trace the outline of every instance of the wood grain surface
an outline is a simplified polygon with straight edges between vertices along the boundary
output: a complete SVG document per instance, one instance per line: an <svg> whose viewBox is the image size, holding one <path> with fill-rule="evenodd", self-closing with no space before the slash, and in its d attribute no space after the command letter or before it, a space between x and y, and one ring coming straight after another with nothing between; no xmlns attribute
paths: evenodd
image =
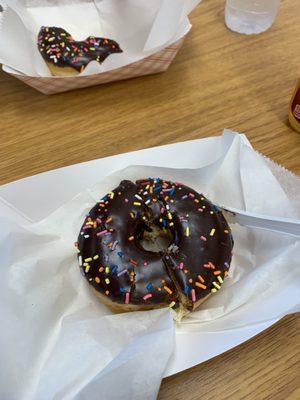
<svg viewBox="0 0 300 400"><path fill-rule="evenodd" d="M51 169L101 157L163 144L220 134L224 127L246 133L255 148L295 173L300 174L300 135L289 128L287 117L288 104L296 82L300 75L300 53L299 49L300 21L299 0L282 0L280 13L274 26L267 32L258 36L247 37L228 31L224 25L224 0L205 0L191 15L193 28L170 69L165 73L47 97L37 92L4 73L0 72L0 133L1 137L0 154L0 184ZM300 315L291 315L251 340L220 356L191 369L164 380L159 395L159 400L262 399L300 399Z"/></svg>

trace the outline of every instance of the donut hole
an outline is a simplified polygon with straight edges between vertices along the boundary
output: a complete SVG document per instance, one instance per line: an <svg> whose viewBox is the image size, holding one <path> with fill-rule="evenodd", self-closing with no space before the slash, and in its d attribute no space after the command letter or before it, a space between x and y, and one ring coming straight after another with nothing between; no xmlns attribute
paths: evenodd
<svg viewBox="0 0 300 400"><path fill-rule="evenodd" d="M142 237L139 242L140 246L145 250L151 252L157 253L164 252L168 249L173 242L173 236L171 232L167 229L163 229L159 226L153 223L147 223L147 230L144 231Z"/></svg>

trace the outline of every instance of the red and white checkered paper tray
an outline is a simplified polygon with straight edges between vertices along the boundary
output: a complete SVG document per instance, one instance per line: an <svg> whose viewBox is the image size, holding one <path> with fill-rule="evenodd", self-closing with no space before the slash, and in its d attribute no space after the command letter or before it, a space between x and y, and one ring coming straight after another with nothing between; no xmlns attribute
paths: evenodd
<svg viewBox="0 0 300 400"><path fill-rule="evenodd" d="M37 77L14 73L7 70L5 71L42 93L48 95L97 85L122 80L128 79L140 76L154 74L166 71L172 62L183 43L184 37L174 43L159 51L143 59L128 65L115 69L106 72L85 76L60 77L56 76L50 77Z"/></svg>
<svg viewBox="0 0 300 400"><path fill-rule="evenodd" d="M0 0L5 4L4 12L0 14L0 62L3 66L3 70L44 94L52 94L139 76L163 72L169 67L191 27L188 15L202 0L121 0ZM124 52L120 54L112 54L101 65L94 61L89 63L83 72L75 76L52 76L37 47L37 36L42 26L61 27L71 34L77 40L86 38L93 34L115 40Z"/></svg>

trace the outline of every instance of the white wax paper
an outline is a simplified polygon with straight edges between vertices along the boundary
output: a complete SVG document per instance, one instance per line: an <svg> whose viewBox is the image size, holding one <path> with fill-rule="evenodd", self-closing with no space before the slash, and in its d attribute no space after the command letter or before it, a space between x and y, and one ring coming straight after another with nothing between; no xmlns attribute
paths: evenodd
<svg viewBox="0 0 300 400"><path fill-rule="evenodd" d="M300 240L289 236L232 225L235 244L233 261L229 276L224 283L222 290L205 302L199 311L192 313L179 324L172 323L169 309L114 315L93 296L85 280L80 275L73 246L85 214L101 196L116 186L121 179L135 179L146 176L156 176L183 182L204 193L216 203L262 214L299 218L299 195L290 196L273 172L275 166L254 151L237 135L225 133L218 147L211 148L211 162L197 169L176 169L148 166L132 166L103 179L92 189L86 190L40 222L31 223L6 204L0 203L1 231L0 244L0 313L2 320L0 335L1 372L0 379L0 398L19 399L119 399L154 399L173 348L173 330L175 325L176 335L182 335L186 332L207 332L213 334L222 331L233 330L282 317L288 313L300 311ZM294 184L294 194L300 191L299 179L290 175L287 179ZM189 157L180 151L177 157ZM277 169L277 176L284 179Z"/></svg>
<svg viewBox="0 0 300 400"><path fill-rule="evenodd" d="M37 37L41 26L56 26L64 28L72 35L75 40L82 40L91 35L110 38L116 40L121 46L123 53L112 54L101 64L95 61L90 62L81 75L89 75L107 71L127 65L142 59L175 42L185 35L191 27L188 17L189 12L198 5L201 0L70 0L30 0L3 0L5 10L0 27L0 61L7 70L11 70L31 76L52 76L37 47Z"/></svg>

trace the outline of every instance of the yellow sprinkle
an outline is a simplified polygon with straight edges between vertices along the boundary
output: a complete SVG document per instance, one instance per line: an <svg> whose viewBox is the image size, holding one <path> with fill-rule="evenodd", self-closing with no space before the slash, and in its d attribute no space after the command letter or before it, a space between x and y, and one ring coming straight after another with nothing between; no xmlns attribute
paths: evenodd
<svg viewBox="0 0 300 400"><path fill-rule="evenodd" d="M213 236L215 232L215 228L212 228L210 232L210 236Z"/></svg>
<svg viewBox="0 0 300 400"><path fill-rule="evenodd" d="M95 260L97 260L99 257L99 255L96 255L92 258Z"/></svg>
<svg viewBox="0 0 300 400"><path fill-rule="evenodd" d="M170 308L174 307L176 303L174 302L176 301L172 301L169 305Z"/></svg>
<svg viewBox="0 0 300 400"><path fill-rule="evenodd" d="M83 260L86 262L88 262L92 261L92 258L90 257Z"/></svg>
<svg viewBox="0 0 300 400"><path fill-rule="evenodd" d="M127 239L130 241L134 240L134 236L131 236Z"/></svg>
<svg viewBox="0 0 300 400"><path fill-rule="evenodd" d="M114 197L114 192L109 192L110 198L111 199L115 198Z"/></svg>
<svg viewBox="0 0 300 400"><path fill-rule="evenodd" d="M224 233L228 234L230 232L228 230L224 230Z"/></svg>
<svg viewBox="0 0 300 400"><path fill-rule="evenodd" d="M104 271L104 267L102 265L99 269L99 271L100 273Z"/></svg>
<svg viewBox="0 0 300 400"><path fill-rule="evenodd" d="M85 268L85 272L88 273L90 269L90 265L87 265Z"/></svg>
<svg viewBox="0 0 300 400"><path fill-rule="evenodd" d="M204 197L201 197L201 200L204 200Z"/></svg>
<svg viewBox="0 0 300 400"><path fill-rule="evenodd" d="M105 273L109 274L108 273L110 272L110 268L108 267L105 268Z"/></svg>
<svg viewBox="0 0 300 400"><path fill-rule="evenodd" d="M198 199L194 199L195 204L196 203L199 203L199 200Z"/></svg>
<svg viewBox="0 0 300 400"><path fill-rule="evenodd" d="M100 278L98 277L99 276L95 277L96 284L97 282L99 285L100 282Z"/></svg>
<svg viewBox="0 0 300 400"><path fill-rule="evenodd" d="M169 219L171 220L172 219L172 215L169 211L167 214Z"/></svg>
<svg viewBox="0 0 300 400"><path fill-rule="evenodd" d="M210 211L210 214L214 214L214 212L212 211Z"/></svg>
<svg viewBox="0 0 300 400"><path fill-rule="evenodd" d="M105 281L106 284L109 284L110 282L109 278L106 278Z"/></svg>
<svg viewBox="0 0 300 400"><path fill-rule="evenodd" d="M189 231L189 227L186 227L186 236L189 237L190 232Z"/></svg>
<svg viewBox="0 0 300 400"><path fill-rule="evenodd" d="M112 221L112 217L109 217L106 221L106 223L108 223Z"/></svg>
<svg viewBox="0 0 300 400"><path fill-rule="evenodd" d="M220 289L222 287L216 283L217 282L212 282L216 289Z"/></svg>
<svg viewBox="0 0 300 400"><path fill-rule="evenodd" d="M222 280L221 276L217 276L218 281L222 284L223 282L223 278Z"/></svg>
<svg viewBox="0 0 300 400"><path fill-rule="evenodd" d="M141 206L141 203L139 202L134 202L133 204L136 206Z"/></svg>
<svg viewBox="0 0 300 400"><path fill-rule="evenodd" d="M203 204L202 209L205 209L207 207L204 205Z"/></svg>
<svg viewBox="0 0 300 400"><path fill-rule="evenodd" d="M212 289L211 290L212 293L216 293L217 291L218 290L214 288Z"/></svg>
<svg viewBox="0 0 300 400"><path fill-rule="evenodd" d="M131 211L130 215L133 220L135 218L135 214L132 212Z"/></svg>
<svg viewBox="0 0 300 400"><path fill-rule="evenodd" d="M175 223L171 222L170 221L169 226L174 226L174 224Z"/></svg>
<svg viewBox="0 0 300 400"><path fill-rule="evenodd" d="M171 289L167 286L162 287L164 288L164 290L170 294L172 294L173 293Z"/></svg>

